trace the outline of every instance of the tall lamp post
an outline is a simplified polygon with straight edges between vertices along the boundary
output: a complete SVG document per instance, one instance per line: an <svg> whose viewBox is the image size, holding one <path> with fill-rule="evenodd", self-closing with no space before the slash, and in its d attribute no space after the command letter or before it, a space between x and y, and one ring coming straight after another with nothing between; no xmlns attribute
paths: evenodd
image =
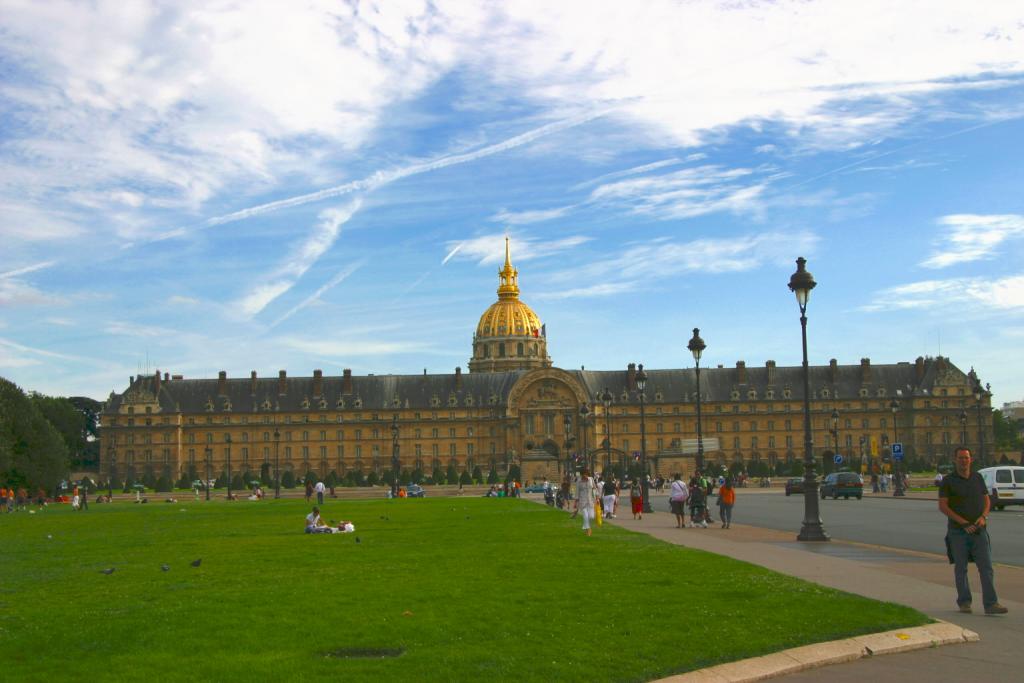
<svg viewBox="0 0 1024 683"><path fill-rule="evenodd" d="M579 408L580 424L580 431L582 432L583 454L584 464L589 464L592 471L593 469L593 463L588 460L588 446L587 421L591 412L587 403L583 403Z"/></svg>
<svg viewBox="0 0 1024 683"><path fill-rule="evenodd" d="M978 470L986 466L985 460L984 435L982 417L982 401L986 394L981 384L980 379L976 379L974 395L976 402L978 439L979 449L979 465Z"/></svg>
<svg viewBox="0 0 1024 683"><path fill-rule="evenodd" d="M653 513L649 497L649 486L646 447L645 416L645 389L648 377L641 364L639 364L635 380L639 392L641 425L641 475L642 507L644 514L648 514Z"/></svg>
<svg viewBox="0 0 1024 683"><path fill-rule="evenodd" d="M392 444L392 471L393 475L392 498L398 498L399 488L400 460L399 455L399 434L398 417L397 412L393 417L391 428Z"/></svg>
<svg viewBox="0 0 1024 683"><path fill-rule="evenodd" d="M110 445L107 450L108 456L108 503L112 498L112 490L113 478L116 472L116 451L112 445Z"/></svg>
<svg viewBox="0 0 1024 683"><path fill-rule="evenodd" d="M900 460L896 459L894 453L892 458L893 462L894 478L893 496L897 497L901 497L905 495ZM894 439L893 443L898 443L898 434L897 417L901 406L898 400L893 399L890 404L890 408L893 418L893 427Z"/></svg>
<svg viewBox="0 0 1024 683"><path fill-rule="evenodd" d="M606 425L606 435L605 442L607 463L610 464L611 460L611 442L610 419L610 408L612 403L613 397L607 386L599 397L602 402L604 409Z"/></svg>
<svg viewBox="0 0 1024 683"><path fill-rule="evenodd" d="M231 434L225 434L226 452L227 483L227 500L232 500L232 489L231 452Z"/></svg>
<svg viewBox="0 0 1024 683"><path fill-rule="evenodd" d="M276 425L273 434L275 445L275 499L280 499L280 475L279 452L280 433Z"/></svg>
<svg viewBox="0 0 1024 683"><path fill-rule="evenodd" d="M704 454L702 432L701 401L702 401L700 385L700 362L702 354L706 347L704 340L699 335L699 328L693 328L693 336L687 346L693 356L695 362L696 386L697 402L696 400L697 452L696 467L698 471L703 471L704 463Z"/></svg>
<svg viewBox="0 0 1024 683"><path fill-rule="evenodd" d="M962 409L959 415L959 419L961 426L961 443L963 447L967 448L967 427L968 417L966 411Z"/></svg>
<svg viewBox="0 0 1024 683"><path fill-rule="evenodd" d="M563 423L565 438L566 464L565 477L568 477L572 468L573 458L572 448L574 439L572 435L572 417L571 413L567 411L563 417Z"/></svg>
<svg viewBox="0 0 1024 683"><path fill-rule="evenodd" d="M815 462L813 456L813 445L811 427L809 372L807 345L807 323L806 310L811 290L817 285L810 271L806 271L806 259L799 257L796 261L798 270L792 275L788 284L789 289L795 294L799 308L802 336L804 402L804 519L797 540L812 542L831 540L824 529L820 516L818 498L818 482L815 475Z"/></svg>
<svg viewBox="0 0 1024 683"><path fill-rule="evenodd" d="M830 430L833 437L834 447L834 454L839 454L838 426L839 424L839 415L838 411L835 407L830 415L831 430ZM823 460L823 473L826 465Z"/></svg>
<svg viewBox="0 0 1024 683"><path fill-rule="evenodd" d="M211 467L211 460L212 450L209 446L205 448L205 461L206 469L205 486L206 500L210 501L210 489Z"/></svg>

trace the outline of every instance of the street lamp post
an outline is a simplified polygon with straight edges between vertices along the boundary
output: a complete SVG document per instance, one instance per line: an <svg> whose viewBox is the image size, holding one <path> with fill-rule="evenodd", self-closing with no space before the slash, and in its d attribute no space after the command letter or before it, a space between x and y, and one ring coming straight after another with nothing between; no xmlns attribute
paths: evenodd
<svg viewBox="0 0 1024 683"><path fill-rule="evenodd" d="M830 540L824 529L820 516L818 498L818 482L815 475L815 462L813 456L813 445L811 427L809 368L807 346L807 324L806 309L811 291L817 284L810 272L806 270L806 259L801 257L797 259L797 271L791 276L788 287L795 295L799 306L802 337L804 404L804 517L801 530L797 537L799 541L817 542Z"/></svg>
<svg viewBox="0 0 1024 683"><path fill-rule="evenodd" d="M583 454L584 465L589 463L591 470L593 470L593 463L588 460L589 455L588 448L587 421L591 412L587 403L583 403L579 408L580 422L580 431L582 432Z"/></svg>
<svg viewBox="0 0 1024 683"><path fill-rule="evenodd" d="M571 413L567 411L563 417L563 423L565 438L565 444L566 468L564 474L567 478L572 468L573 457L572 448L573 443L572 428L572 417Z"/></svg>
<svg viewBox="0 0 1024 683"><path fill-rule="evenodd" d="M893 497L901 497L905 495L900 461L892 454L892 462L894 473L894 478ZM893 417L894 444L899 442L898 437L897 415L901 407L899 401L893 398L890 407Z"/></svg>
<svg viewBox="0 0 1024 683"><path fill-rule="evenodd" d="M111 444L108 448L108 463L109 461L108 470L108 503L112 498L112 488L113 480L116 470L116 451Z"/></svg>
<svg viewBox="0 0 1024 683"><path fill-rule="evenodd" d="M610 465L611 459L611 447L610 414L610 408L612 403L613 397L607 386L599 397L602 402L604 409L606 425L606 436L605 440L606 452L606 462Z"/></svg>
<svg viewBox="0 0 1024 683"><path fill-rule="evenodd" d="M232 488L231 455L231 434L225 434L226 452L227 485L227 500L232 500Z"/></svg>
<svg viewBox="0 0 1024 683"><path fill-rule="evenodd" d="M279 453L280 432L276 426L273 435L275 446L275 499L280 499L280 476Z"/></svg>
<svg viewBox="0 0 1024 683"><path fill-rule="evenodd" d="M209 484L211 476L211 460L212 450L209 446L205 448L205 461L206 469L205 486L206 500L210 501L210 484Z"/></svg>
<svg viewBox="0 0 1024 683"><path fill-rule="evenodd" d="M974 396L976 401L978 440L979 450L979 465L978 470L986 466L985 460L984 435L982 417L982 401L986 394L981 384L980 379L976 379Z"/></svg>
<svg viewBox="0 0 1024 683"><path fill-rule="evenodd" d="M839 453L838 427L839 421L839 415L838 411L835 407L830 415L831 429L831 433L833 437L834 447L834 455ZM823 473L825 468L825 464L823 461Z"/></svg>
<svg viewBox="0 0 1024 683"><path fill-rule="evenodd" d="M392 444L392 471L393 475L392 494L392 498L397 498L399 491L399 477L400 469L399 446L399 435L398 416L397 412L393 417L391 428Z"/></svg>
<svg viewBox="0 0 1024 683"><path fill-rule="evenodd" d="M967 427L968 417L966 411L962 409L959 415L959 419L961 426L961 445L966 448L967 446Z"/></svg>
<svg viewBox="0 0 1024 683"><path fill-rule="evenodd" d="M702 354L706 347L705 343L699 335L699 328L693 328L693 336L687 346L693 356L695 363L696 387L696 393L697 397L696 404L697 448L697 454L696 465L697 471L703 471L704 463L704 454L702 434L702 429L700 375L700 362Z"/></svg>
<svg viewBox="0 0 1024 683"><path fill-rule="evenodd" d="M641 484L643 513L648 514L653 513L649 497L649 487L646 448L645 415L645 389L648 377L641 364L639 364L637 373L635 379L639 394L640 404L641 430Z"/></svg>

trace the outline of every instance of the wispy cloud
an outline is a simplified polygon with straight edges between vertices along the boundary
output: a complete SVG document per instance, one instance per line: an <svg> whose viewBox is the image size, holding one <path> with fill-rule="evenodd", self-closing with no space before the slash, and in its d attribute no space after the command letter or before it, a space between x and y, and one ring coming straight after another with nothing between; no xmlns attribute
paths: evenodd
<svg viewBox="0 0 1024 683"><path fill-rule="evenodd" d="M872 312L913 309L955 309L969 306L971 310L1002 311L1024 309L1024 274L994 280L978 277L920 281L885 289L875 293L870 302L861 307L861 311Z"/></svg>
<svg viewBox="0 0 1024 683"><path fill-rule="evenodd" d="M520 235L508 235L512 259L513 263L545 257L573 249L591 240L591 238L580 235L548 240ZM500 263L504 261L504 241L506 234L481 235L470 239L447 243L450 251L446 261L457 254L460 259L475 261L481 265Z"/></svg>
<svg viewBox="0 0 1024 683"><path fill-rule="evenodd" d="M337 273L327 282L309 296L275 320L269 327L274 327L315 302L319 301L321 296L331 289L339 284L366 263L366 258L349 265L342 269Z"/></svg>
<svg viewBox="0 0 1024 683"><path fill-rule="evenodd" d="M920 264L924 267L937 269L960 263L992 258L995 254L998 246L1008 239L1024 237L1024 215L1011 214L996 215L955 214L942 217L937 223L947 229L936 251Z"/></svg>
<svg viewBox="0 0 1024 683"><path fill-rule="evenodd" d="M287 337L280 340L284 346L313 355L320 358L343 359L362 356L377 356L401 353L415 353L427 351L428 347L421 342L352 341L327 341L319 339L306 339L294 337Z"/></svg>
<svg viewBox="0 0 1024 683"><path fill-rule="evenodd" d="M345 207L328 209L320 212L318 222L311 233L303 243L299 245L271 275L268 281L259 284L238 300L237 306L245 318L250 318L261 312L266 306L291 289L302 275L325 253L333 246L339 234L341 226L351 219L361 206L361 199L356 199Z"/></svg>
<svg viewBox="0 0 1024 683"><path fill-rule="evenodd" d="M551 220L566 215L575 207L569 206L550 209L514 212L503 210L499 212L489 219L493 221L510 225L520 225L529 224Z"/></svg>
<svg viewBox="0 0 1024 683"><path fill-rule="evenodd" d="M6 272L0 273L0 279L11 278L48 268L54 265L56 261L46 261L22 267L12 270Z"/></svg>

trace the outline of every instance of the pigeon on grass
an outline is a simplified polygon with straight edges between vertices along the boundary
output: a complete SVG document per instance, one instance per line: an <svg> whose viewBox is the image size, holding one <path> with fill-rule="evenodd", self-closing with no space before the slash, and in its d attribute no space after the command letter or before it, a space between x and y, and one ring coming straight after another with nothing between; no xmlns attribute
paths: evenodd
<svg viewBox="0 0 1024 683"><path fill-rule="evenodd" d="M190 565L191 567L198 568L202 561L202 557L191 562Z"/></svg>

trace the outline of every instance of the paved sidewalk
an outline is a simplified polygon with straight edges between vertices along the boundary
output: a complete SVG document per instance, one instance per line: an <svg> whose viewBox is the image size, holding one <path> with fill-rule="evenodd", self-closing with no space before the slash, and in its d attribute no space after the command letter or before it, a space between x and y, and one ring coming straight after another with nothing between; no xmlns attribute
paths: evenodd
<svg viewBox="0 0 1024 683"><path fill-rule="evenodd" d="M944 556L833 540L827 543L802 543L795 541L800 520L794 520L794 532L787 533L734 523L730 529L722 529L717 524L707 529L676 529L673 515L660 511L639 521L624 517L606 521L670 542L738 559L789 575L867 597L908 605L938 619L945 620L980 634L980 642L867 659L784 676L781 681L900 681L968 681L986 677L1009 681L1021 679L1020 645L1024 640L1024 568L996 565L996 584L1001 603L1011 610L1007 616L987 617L982 614L979 583L973 565L970 569L972 588L978 595L975 614L965 616L956 610L951 566Z"/></svg>

